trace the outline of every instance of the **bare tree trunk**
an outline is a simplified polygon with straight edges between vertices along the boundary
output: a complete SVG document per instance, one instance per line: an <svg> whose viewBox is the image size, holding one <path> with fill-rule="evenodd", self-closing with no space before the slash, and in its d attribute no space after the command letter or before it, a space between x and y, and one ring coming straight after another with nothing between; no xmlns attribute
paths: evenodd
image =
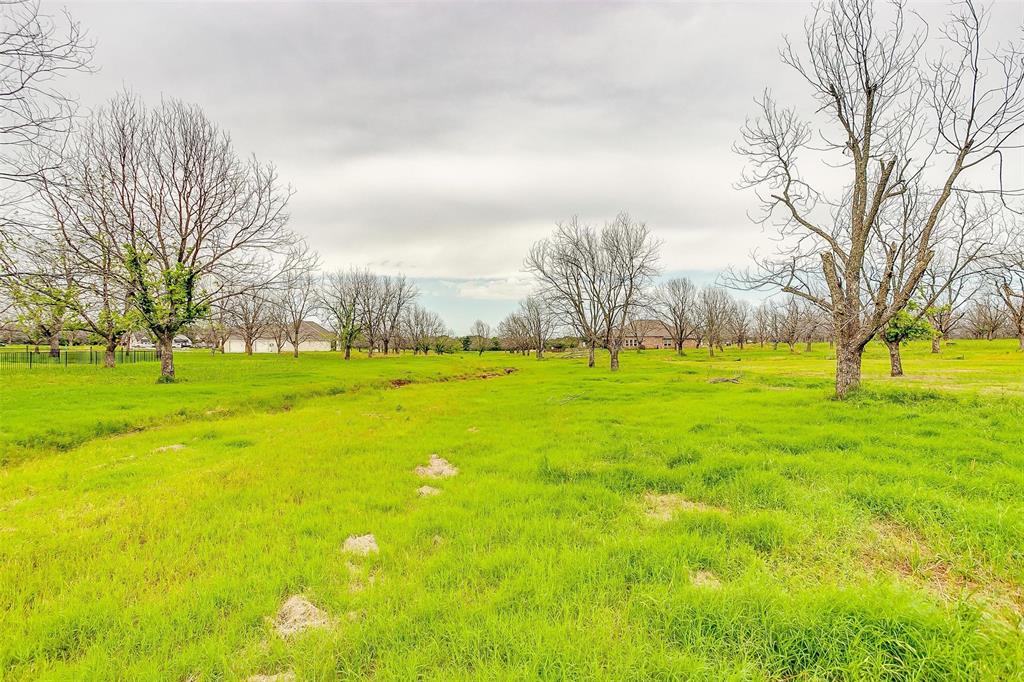
<svg viewBox="0 0 1024 682"><path fill-rule="evenodd" d="M714 344L709 342L707 347L709 352L709 357L714 357L715 355L714 348Z"/></svg>
<svg viewBox="0 0 1024 682"><path fill-rule="evenodd" d="M809 340L806 342L805 349L806 352L811 352L812 350L812 342L813 341Z"/></svg>
<svg viewBox="0 0 1024 682"><path fill-rule="evenodd" d="M108 339L105 349L104 360L104 367L109 368L115 367L117 342L116 340Z"/></svg>
<svg viewBox="0 0 1024 682"><path fill-rule="evenodd" d="M931 353L936 354L940 353L941 349L940 343L942 337L937 335L933 336L931 344ZM1022 345L1024 345L1024 339L1022 339Z"/></svg>
<svg viewBox="0 0 1024 682"><path fill-rule="evenodd" d="M297 342L293 344L293 357L298 359L299 355L299 347Z"/></svg>
<svg viewBox="0 0 1024 682"><path fill-rule="evenodd" d="M609 347L610 357L610 367L611 371L617 371L619 368L619 351L620 349L616 346L612 345Z"/></svg>
<svg viewBox="0 0 1024 682"><path fill-rule="evenodd" d="M173 382L175 379L175 372L173 356L173 335L160 337L158 341L160 350L161 369L160 382Z"/></svg>
<svg viewBox="0 0 1024 682"><path fill-rule="evenodd" d="M839 340L836 345L836 397L843 400L852 392L859 388L860 384L862 359L862 349L848 340Z"/></svg>
<svg viewBox="0 0 1024 682"><path fill-rule="evenodd" d="M346 360L350 360L351 356L351 347L350 343L345 345L344 358Z"/></svg>
<svg viewBox="0 0 1024 682"><path fill-rule="evenodd" d="M1019 332L1019 351L1024 352L1024 331Z"/></svg>
<svg viewBox="0 0 1024 682"><path fill-rule="evenodd" d="M245 353L250 356L253 355L253 347L252 340L247 338L245 341Z"/></svg>
<svg viewBox="0 0 1024 682"><path fill-rule="evenodd" d="M536 349L536 359L541 360L539 359L543 359L544 355L544 350L542 346Z"/></svg>
<svg viewBox="0 0 1024 682"><path fill-rule="evenodd" d="M903 376L903 371L900 350L900 342L885 341L889 351L891 371L890 376L895 377Z"/></svg>
<svg viewBox="0 0 1024 682"><path fill-rule="evenodd" d="M54 333L49 336L49 355L52 357L59 357L60 353L59 333Z"/></svg>
<svg viewBox="0 0 1024 682"><path fill-rule="evenodd" d="M588 365L591 368L595 366L595 351L594 344L591 344L589 348Z"/></svg>

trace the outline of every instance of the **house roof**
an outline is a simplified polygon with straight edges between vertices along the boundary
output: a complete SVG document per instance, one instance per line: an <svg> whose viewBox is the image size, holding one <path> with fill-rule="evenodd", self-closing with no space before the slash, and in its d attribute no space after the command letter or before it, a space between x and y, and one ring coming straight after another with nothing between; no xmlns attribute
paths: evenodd
<svg viewBox="0 0 1024 682"><path fill-rule="evenodd" d="M300 338L306 340L323 340L327 341L333 338L333 333L315 321L305 320L301 322L299 333ZM242 335L237 329L233 329L227 338L236 339L243 339ZM257 340L273 340L266 329L264 333L259 336Z"/></svg>
<svg viewBox="0 0 1024 682"><path fill-rule="evenodd" d="M657 320L647 319L643 319L634 321L628 325L625 331L627 336L650 337L660 337L669 338L671 334L667 327L661 322Z"/></svg>
<svg viewBox="0 0 1024 682"><path fill-rule="evenodd" d="M308 338L321 338L325 340L330 340L333 336L332 332L327 329L315 321L307 321L303 320L301 324L300 331L300 336L304 336Z"/></svg>

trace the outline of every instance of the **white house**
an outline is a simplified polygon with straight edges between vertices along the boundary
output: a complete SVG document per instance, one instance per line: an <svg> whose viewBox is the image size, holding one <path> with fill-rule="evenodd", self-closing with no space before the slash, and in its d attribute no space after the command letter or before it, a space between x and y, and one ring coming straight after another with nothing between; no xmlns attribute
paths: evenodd
<svg viewBox="0 0 1024 682"><path fill-rule="evenodd" d="M302 321L299 336L299 352L331 351L333 334L316 322L310 321ZM253 340L252 349L254 353L267 353L290 352L294 349L281 333L281 349L278 348L278 340L274 338L277 334L275 330L266 330L262 335ZM224 353L245 353L245 340L237 331L233 331L226 341L224 347Z"/></svg>

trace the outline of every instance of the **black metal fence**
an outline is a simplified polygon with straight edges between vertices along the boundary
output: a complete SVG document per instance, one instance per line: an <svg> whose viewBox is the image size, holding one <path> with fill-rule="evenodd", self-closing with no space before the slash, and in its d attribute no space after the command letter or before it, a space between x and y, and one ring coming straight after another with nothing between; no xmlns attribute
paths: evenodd
<svg viewBox="0 0 1024 682"><path fill-rule="evenodd" d="M103 365L106 351L93 349L77 350L73 349L69 350L62 349L55 355L51 355L49 348L29 349L0 348L0 369L11 368L26 368L80 365ZM153 362L160 359L160 350L133 350L129 351L118 349L115 353L115 364L146 362Z"/></svg>

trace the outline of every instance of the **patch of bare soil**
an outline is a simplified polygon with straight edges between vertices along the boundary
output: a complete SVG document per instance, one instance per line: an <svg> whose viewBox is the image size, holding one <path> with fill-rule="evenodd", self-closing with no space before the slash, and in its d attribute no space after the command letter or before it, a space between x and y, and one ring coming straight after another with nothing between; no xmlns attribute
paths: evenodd
<svg viewBox="0 0 1024 682"><path fill-rule="evenodd" d="M931 548L922 536L913 529L890 520L874 522L862 556L868 567L877 571L895 574L903 581L914 585L948 601L967 599L986 609L990 613L1008 622L1019 626L1024 615L1024 588L988 572L973 570L968 573L960 570Z"/></svg>
<svg viewBox="0 0 1024 682"><path fill-rule="evenodd" d="M434 496L440 494L441 490L432 486L424 485L417 489L417 494L421 497Z"/></svg>
<svg viewBox="0 0 1024 682"><path fill-rule="evenodd" d="M296 678L295 673L290 671L274 674L259 674L253 675L247 678L247 682L295 682Z"/></svg>
<svg viewBox="0 0 1024 682"><path fill-rule="evenodd" d="M392 387L400 387L408 385L412 383L412 381L408 379L394 379L389 382Z"/></svg>
<svg viewBox="0 0 1024 682"><path fill-rule="evenodd" d="M714 589L721 587L721 582L712 572L704 570L699 570L691 573L691 583L696 587L701 587Z"/></svg>
<svg viewBox="0 0 1024 682"><path fill-rule="evenodd" d="M273 675L250 675L247 682L295 682L295 673L289 671L286 673L280 673Z"/></svg>
<svg viewBox="0 0 1024 682"><path fill-rule="evenodd" d="M288 637L312 628L323 628L331 626L331 619L327 614L318 608L301 595L294 595L286 600L279 610L275 618L274 624L277 634L282 637Z"/></svg>
<svg viewBox="0 0 1024 682"><path fill-rule="evenodd" d="M350 553L364 556L379 551L374 535L369 534L358 536L351 536L346 539L343 546L343 551Z"/></svg>
<svg viewBox="0 0 1024 682"><path fill-rule="evenodd" d="M644 495L645 514L649 518L665 521L670 520L675 513L681 511L725 511L721 508L710 506L702 503L690 500L679 494L674 493L662 494L649 492Z"/></svg>
<svg viewBox="0 0 1024 682"><path fill-rule="evenodd" d="M431 454L428 466L416 466L415 473L420 477L433 479L448 478L457 475L459 472L458 468L436 454Z"/></svg>
<svg viewBox="0 0 1024 682"><path fill-rule="evenodd" d="M479 379L486 379L498 377L513 374L519 370L516 368L511 368L507 367L500 371L495 371L483 373L479 375Z"/></svg>
<svg viewBox="0 0 1024 682"><path fill-rule="evenodd" d="M158 447L154 449L154 452L158 452L179 451L186 447L184 444L179 443Z"/></svg>

